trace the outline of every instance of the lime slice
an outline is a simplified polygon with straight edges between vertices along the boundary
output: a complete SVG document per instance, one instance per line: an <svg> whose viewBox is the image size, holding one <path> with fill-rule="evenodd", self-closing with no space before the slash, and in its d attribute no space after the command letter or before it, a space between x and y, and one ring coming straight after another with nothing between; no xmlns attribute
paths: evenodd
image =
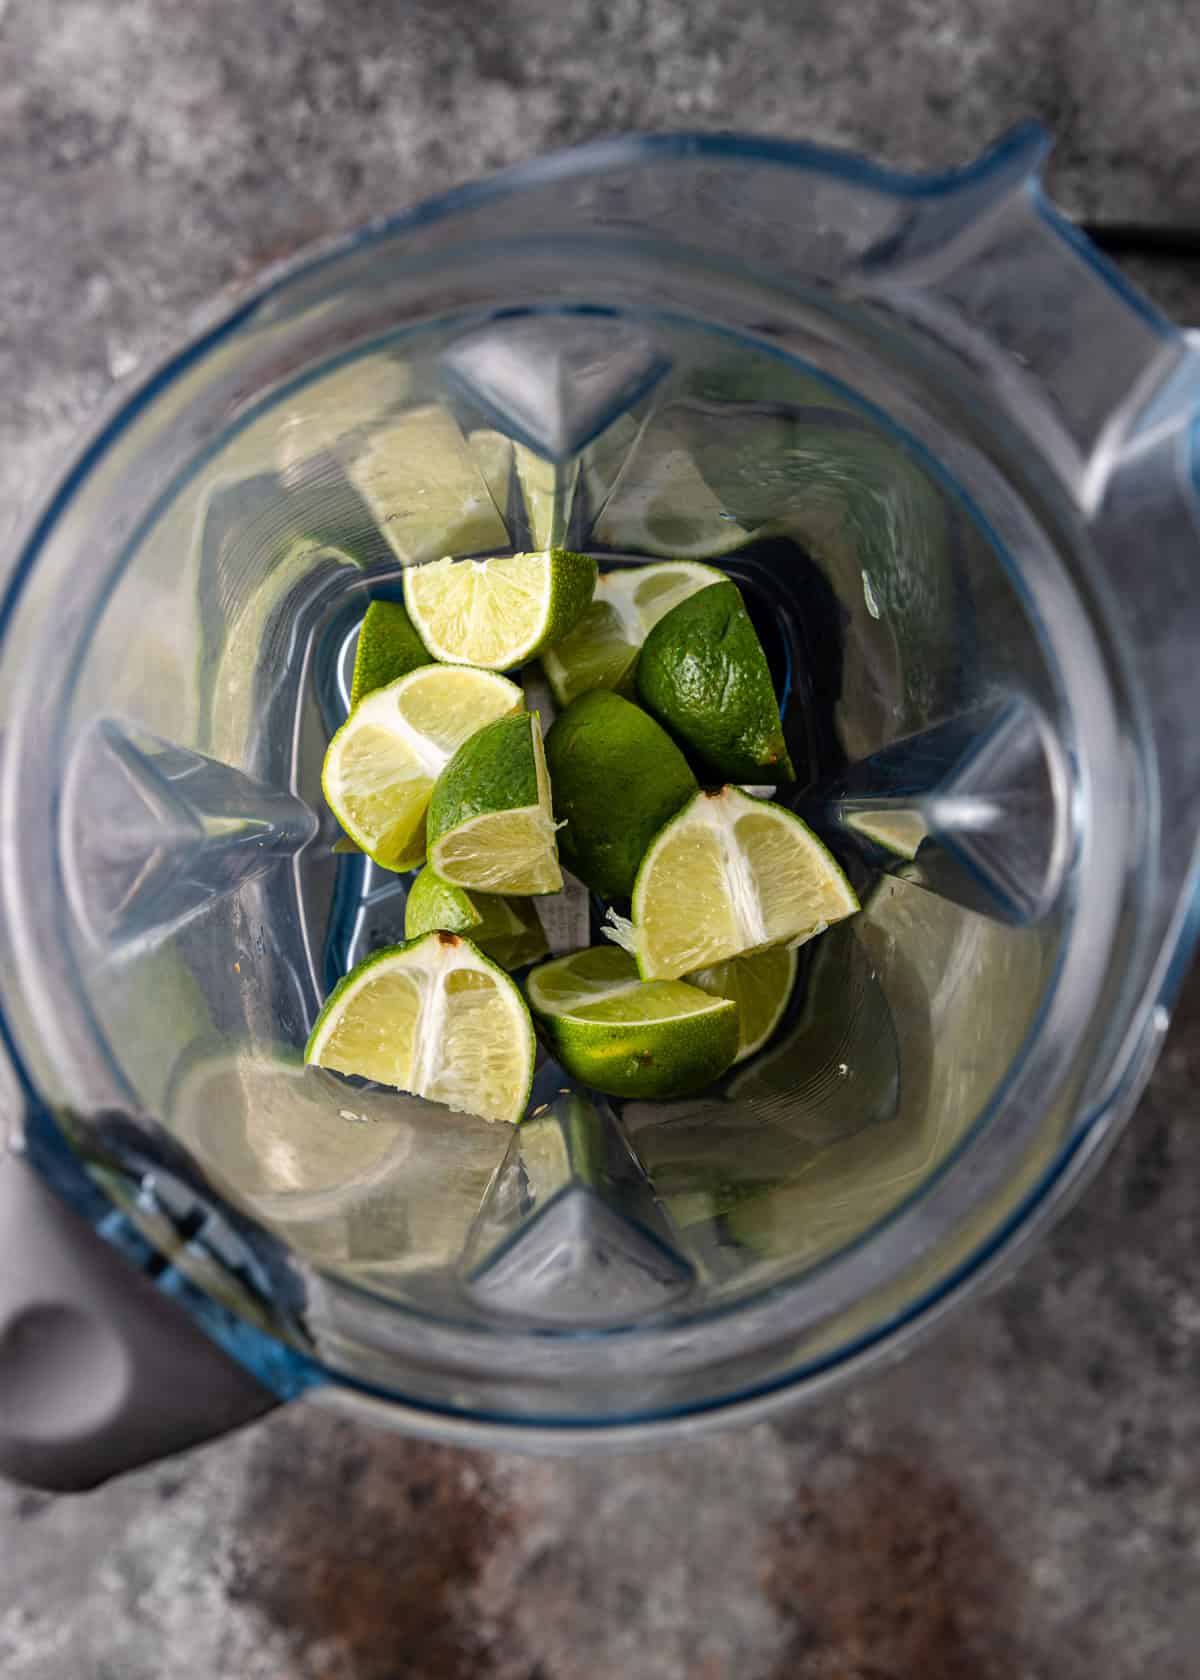
<svg viewBox="0 0 1200 1680"><path fill-rule="evenodd" d="M359 631L352 681L351 708L357 705L364 696L431 662L431 658L416 632L402 603L376 599L369 604Z"/></svg>
<svg viewBox="0 0 1200 1680"><path fill-rule="evenodd" d="M731 999L738 1005L740 1035L736 1061L741 1062L763 1047L772 1036L787 1007L794 985L798 962L797 950L787 946L774 946L695 971L687 976L688 982L715 996Z"/></svg>
<svg viewBox="0 0 1200 1680"><path fill-rule="evenodd" d="M520 900L513 901L494 895L470 892L443 880L428 866L417 877L409 891L405 908L405 938L411 940L429 931L440 930L466 934L484 954L509 972L548 955L549 946L534 905Z"/></svg>
<svg viewBox="0 0 1200 1680"><path fill-rule="evenodd" d="M700 793L658 834L639 870L632 898L632 923L610 913L608 935L634 954L644 979L676 978L761 948L782 944L799 945L860 908L856 896L831 854L799 818L778 805L749 797L733 786Z"/></svg>
<svg viewBox="0 0 1200 1680"><path fill-rule="evenodd" d="M472 452L453 417L437 405L431 404L405 412L398 420L374 434L348 466L348 474L377 519L384 537L399 557L409 564L419 564L449 554L471 553L505 546L509 534Z"/></svg>
<svg viewBox="0 0 1200 1680"><path fill-rule="evenodd" d="M433 932L411 943L384 949L371 955L336 986L317 1019L305 1050L305 1062L402 1089L486 1119L517 1122L524 1113L534 1072L535 1042L528 1012L517 986L468 940L451 933Z"/></svg>
<svg viewBox="0 0 1200 1680"><path fill-rule="evenodd" d="M687 598L663 617L646 638L637 670L638 695L644 705L720 778L744 783L794 778L785 742L777 703L765 655L736 585L724 580Z"/></svg>
<svg viewBox="0 0 1200 1680"><path fill-rule="evenodd" d="M557 719L546 736L545 749L556 817L563 824L558 837L562 860L586 885L605 898L630 896L638 868L648 846L664 824L699 790L686 759L661 727L636 706L611 691L600 689L581 695Z"/></svg>
<svg viewBox="0 0 1200 1680"><path fill-rule="evenodd" d="M592 558L560 549L480 560L442 560L407 571L405 578L405 600L410 616L428 650L440 661L500 670L517 666L572 628L591 599L596 581L596 563Z"/></svg>
<svg viewBox="0 0 1200 1680"><path fill-rule="evenodd" d="M747 543L750 534L724 506L697 466L678 418L668 412L650 421L622 470L594 528L597 540L617 551L705 560L728 553Z"/></svg>
<svg viewBox="0 0 1200 1680"><path fill-rule="evenodd" d="M536 713L523 713L518 717L505 717L482 728L461 746L440 775L430 799L428 825L429 860L442 879L469 890L522 896L555 893L562 887L540 724Z"/></svg>
<svg viewBox="0 0 1200 1680"><path fill-rule="evenodd" d="M329 806L348 836L376 862L395 871L414 867L425 856L424 818L434 782L460 745L483 723L523 709L521 688L495 673L430 664L366 696L334 736L326 753L321 783Z"/></svg>
<svg viewBox="0 0 1200 1680"><path fill-rule="evenodd" d="M724 574L711 567L688 561L673 561L615 570L599 576L592 600L573 629L542 653L542 666L558 704L565 707L580 694L595 689L631 690L638 654L648 633L673 607L708 585L723 581Z"/></svg>
<svg viewBox="0 0 1200 1680"><path fill-rule="evenodd" d="M702 1088L732 1064L738 1045L737 1003L716 997L680 980L640 981L633 958L612 947L597 947L555 959L530 972L526 994L558 1061L572 1076L600 1092L633 1099L658 1099L683 1095Z"/></svg>

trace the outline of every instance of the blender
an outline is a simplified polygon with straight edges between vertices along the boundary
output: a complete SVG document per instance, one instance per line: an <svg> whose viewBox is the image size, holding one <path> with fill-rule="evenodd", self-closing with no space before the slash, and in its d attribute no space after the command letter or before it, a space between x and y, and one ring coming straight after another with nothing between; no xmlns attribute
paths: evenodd
<svg viewBox="0 0 1200 1680"><path fill-rule="evenodd" d="M5 1149L0 1161L0 1471L45 1487L79 1488L304 1396L443 1439L547 1448L651 1440L813 1395L910 1343L1020 1250L1101 1159L1147 1078L1193 938L1200 765L1181 725L1198 693L1197 355L1046 199L1038 182L1047 138L1025 126L960 172L905 176L840 152L743 136L667 135L602 142L514 169L354 235L274 272L128 393L65 472L12 563L0 609L0 910ZM409 565L562 544L596 555L603 569L663 558L704 560L738 582L772 664L798 780L782 796L835 851L863 909L804 949L792 1004L765 1049L695 1098L623 1104L578 1087L543 1056L527 1117L514 1128L302 1065L305 1037L331 985L370 950L401 938L407 880L344 850L319 788L325 743L346 714L357 630L369 600L395 595ZM598 909L573 894L547 922L554 950L587 943Z"/></svg>

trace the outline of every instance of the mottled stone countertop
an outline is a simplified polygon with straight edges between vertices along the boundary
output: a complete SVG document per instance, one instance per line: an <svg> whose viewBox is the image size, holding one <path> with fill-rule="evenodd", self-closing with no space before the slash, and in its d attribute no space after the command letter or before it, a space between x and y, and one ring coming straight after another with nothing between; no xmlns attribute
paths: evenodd
<svg viewBox="0 0 1200 1680"><path fill-rule="evenodd" d="M604 1461L537 1461L421 1445L294 1407L243 1434L127 1478L79 1502L0 1488L0 1676L26 1680L807 1680L1195 1680L1200 1647L1200 979L1185 988L1159 1069L1122 1144L1083 1200L1012 1280L902 1364L810 1411L680 1448ZM1017 117L1036 115L1059 136L1048 182L1072 213L1200 223L1200 35L1193 0L810 0L728 5L719 0L379 0L0 0L0 508L12 513L118 377L180 335L196 305L300 243L548 147L627 129L737 126L849 144L900 164L963 162ZM1200 274L1157 263L1138 275L1178 317L1200 322Z"/></svg>

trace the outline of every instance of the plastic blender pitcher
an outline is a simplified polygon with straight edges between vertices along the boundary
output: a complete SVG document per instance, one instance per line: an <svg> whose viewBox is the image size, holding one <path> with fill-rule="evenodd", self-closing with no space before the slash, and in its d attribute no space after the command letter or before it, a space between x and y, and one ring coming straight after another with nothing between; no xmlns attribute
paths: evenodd
<svg viewBox="0 0 1200 1680"><path fill-rule="evenodd" d="M914 178L816 147L711 135L619 140L556 156L453 194L279 270L129 394L61 480L12 567L0 619L3 696L0 1003L9 1067L0 1211L0 1467L46 1485L79 1486L303 1394L442 1436L505 1444L630 1440L818 1392L931 1325L1065 1201L1128 1114L1150 1066L1193 935L1200 770L1189 723L1200 695L1195 353L1041 195L1042 134L1022 128L968 170ZM319 787L322 752L346 710L355 638L366 604L422 561L565 542L617 567L659 558L704 560L738 580L773 667L798 781L782 797L822 835L855 881L863 911L802 949L793 1000L768 1045L695 1099L624 1105L579 1088L543 1059L527 1120L514 1129L301 1065L305 1037L331 984L371 948L401 938L407 880L343 851ZM574 894L552 914L556 950L596 937L597 907Z"/></svg>

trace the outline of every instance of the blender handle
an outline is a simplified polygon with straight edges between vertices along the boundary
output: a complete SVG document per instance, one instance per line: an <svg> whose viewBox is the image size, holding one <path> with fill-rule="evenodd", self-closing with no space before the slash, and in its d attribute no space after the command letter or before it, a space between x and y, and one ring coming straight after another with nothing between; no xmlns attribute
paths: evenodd
<svg viewBox="0 0 1200 1680"><path fill-rule="evenodd" d="M27 1159L0 1146L0 1475L50 1492L84 1491L119 1473L216 1436L259 1417L278 1403L277 1397L257 1382L48 1187Z"/></svg>

